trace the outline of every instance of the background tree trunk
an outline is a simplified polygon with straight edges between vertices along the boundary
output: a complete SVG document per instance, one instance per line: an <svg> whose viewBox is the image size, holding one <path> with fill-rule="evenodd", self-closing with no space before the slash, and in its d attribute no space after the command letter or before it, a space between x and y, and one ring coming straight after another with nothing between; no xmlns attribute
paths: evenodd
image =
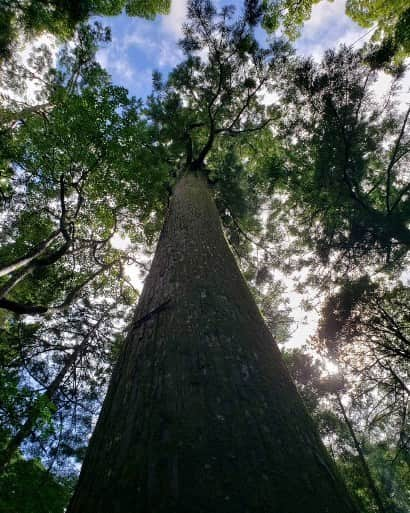
<svg viewBox="0 0 410 513"><path fill-rule="evenodd" d="M356 509L325 450L282 361L281 356L228 247L222 231L217 210L203 178L191 174L183 177L176 186L152 266L131 327L114 372L98 423L93 434L76 491L68 509L70 513L354 513Z"/></svg>
<svg viewBox="0 0 410 513"><path fill-rule="evenodd" d="M377 506L379 513L386 513L386 511L377 486L374 480L369 467L367 463L366 458L363 451L360 443L357 437L342 401L340 395L336 391L336 398L345 422L347 426L357 452L362 469L368 484L368 487L373 498Z"/></svg>

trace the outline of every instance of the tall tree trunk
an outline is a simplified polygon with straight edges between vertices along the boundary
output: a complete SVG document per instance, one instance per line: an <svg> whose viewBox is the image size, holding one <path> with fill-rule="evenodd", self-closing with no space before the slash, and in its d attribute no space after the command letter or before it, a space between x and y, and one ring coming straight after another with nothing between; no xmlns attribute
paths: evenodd
<svg viewBox="0 0 410 513"><path fill-rule="evenodd" d="M152 266L129 333L115 369L97 426L91 440L77 487L68 509L69 513L351 513L356 511L309 417L282 361L281 356L228 247L221 228L218 213L204 180L192 174L183 177L176 186Z"/></svg>

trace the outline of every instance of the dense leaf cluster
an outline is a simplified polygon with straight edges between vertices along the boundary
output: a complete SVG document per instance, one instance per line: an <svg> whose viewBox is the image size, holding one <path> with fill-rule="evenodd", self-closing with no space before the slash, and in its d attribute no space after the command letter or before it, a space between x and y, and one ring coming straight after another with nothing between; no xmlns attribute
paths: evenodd
<svg viewBox="0 0 410 513"><path fill-rule="evenodd" d="M288 154L286 179L293 201L302 221L311 223L312 229L307 235L321 261L348 272L353 268L370 262L391 265L404 265L410 242L408 224L410 218L407 171L409 152L408 108L403 114L395 110L394 95L399 77L394 81L389 96L380 105L375 99L372 87L378 73L365 64L365 56L362 51L354 52L347 48L341 48L338 52L328 51L320 66L309 60L298 63L292 73L292 85L283 96L284 108L283 134Z"/></svg>

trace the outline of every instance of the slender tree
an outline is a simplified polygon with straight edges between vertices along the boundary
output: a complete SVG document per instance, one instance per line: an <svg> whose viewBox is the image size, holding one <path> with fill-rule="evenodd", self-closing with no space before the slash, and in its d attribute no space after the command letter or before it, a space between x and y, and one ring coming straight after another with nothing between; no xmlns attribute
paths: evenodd
<svg viewBox="0 0 410 513"><path fill-rule="evenodd" d="M321 434L346 482L358 502L360 511L367 513L376 511L403 512L408 509L408 491L409 475L406 448L396 447L397 439L395 413L387 408L382 387L385 378L382 374L377 377L381 388L375 388L376 371L371 382L364 371L358 376L338 359L320 358L308 346L287 351L284 354L286 363L307 406L318 426ZM339 372L329 374L329 361L338 363ZM402 427L405 437L405 426ZM388 398L392 402L392 394Z"/></svg>
<svg viewBox="0 0 410 513"><path fill-rule="evenodd" d="M361 446L359 441L357 437L342 401L340 394L336 391L336 399L343 417L353 441L356 450L363 470L363 472L366 477L368 485L378 509L379 513L385 513L386 509L381 498L379 491L376 485L368 465Z"/></svg>
<svg viewBox="0 0 410 513"><path fill-rule="evenodd" d="M77 336L81 341L75 345L71 352L64 356L62 364L53 378L42 393L38 396L30 406L25 415L25 421L13 436L7 441L3 450L0 456L0 475L10 462L22 443L28 438L35 429L38 422L41 418L41 412L45 404L55 401L55 397L62 388L62 386L67 380L75 367L82 358L86 358L87 353L96 352L96 346L95 342L98 341L98 332L103 325L107 329L107 318L110 309L103 311L95 322L91 325L87 324L87 320L84 315L82 322L85 327L83 337Z"/></svg>
<svg viewBox="0 0 410 513"><path fill-rule="evenodd" d="M225 194L239 184L241 161L237 159L236 173L225 190L221 186L223 172L230 172L227 164L237 156L245 134L247 139L274 119L274 113L266 111L258 96L271 86L272 78L287 58L286 48L277 42L268 51L259 48L246 18L234 21L232 8L225 8L218 15L209 1L192 1L189 8L190 25L186 26L183 44L188 59L178 66L164 86L156 76L157 94L152 97L148 114L158 127L158 144L168 148L175 181L155 257L140 300L130 330L116 366L101 414L90 443L77 488L68 509L70 513L133 513L156 512L337 512L357 511L328 456L282 361L275 343L260 314L220 228L220 216L213 197ZM196 54L200 50L207 54L203 62ZM217 166L224 162L228 171ZM212 191L208 182L216 183Z"/></svg>

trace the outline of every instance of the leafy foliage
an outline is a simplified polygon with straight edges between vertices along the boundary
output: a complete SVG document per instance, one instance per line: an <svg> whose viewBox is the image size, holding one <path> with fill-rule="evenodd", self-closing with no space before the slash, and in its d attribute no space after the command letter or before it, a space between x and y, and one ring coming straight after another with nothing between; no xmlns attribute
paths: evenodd
<svg viewBox="0 0 410 513"><path fill-rule="evenodd" d="M395 430L396 444L400 451L408 452L409 439L407 409L409 391L409 342L410 338L409 289L401 284L391 288L387 285L375 284L363 288L363 280L360 284L347 284L336 294L330 296L323 307L322 318L318 333L319 338L318 343L327 354L331 355L350 369L349 373L359 375L361 380L372 384L372 390L379 398L378 408L383 409L388 419L389 428Z"/></svg>
<svg viewBox="0 0 410 513"><path fill-rule="evenodd" d="M230 238L234 241L239 219L245 226L255 226L255 213L258 201L257 194L263 185L251 163L245 162L242 156L248 151L251 141L256 140L256 134L266 129L276 118L275 110L268 107L261 101L262 93L268 92L279 77L280 70L290 57L290 48L282 40L273 40L268 48L261 48L255 37L252 25L248 23L246 15L236 19L233 8L225 7L218 14L210 2L192 1L189 7L188 15L190 23L184 27L185 35L180 44L186 55L186 60L175 68L164 83L158 74L154 75L154 93L148 100L146 116L158 129L158 139L167 155L166 160L169 164L171 181L187 171L204 173L212 186L218 206L224 214L223 219L226 226L231 232Z"/></svg>
<svg viewBox="0 0 410 513"><path fill-rule="evenodd" d="M6 473L0 479L0 510L12 513L42 513L46 511L52 513L61 513L72 491L72 480L67 478L58 480L54 477L43 467L39 461L33 460L25 461L20 455L8 469Z"/></svg>
<svg viewBox="0 0 410 513"><path fill-rule="evenodd" d="M322 262L341 274L351 272L370 263L387 264L391 267L403 265L410 241L408 228L409 216L407 169L408 161L408 124L409 110L399 115L394 108L394 88L385 104L379 107L372 93L371 85L376 79L376 72L363 63L364 55L362 51L355 52L343 46L338 52L328 51L320 67L310 60L303 61L294 68L294 86L287 89L283 97L286 108L282 132L289 157L285 163L287 170L285 177L291 200L303 226L307 221L312 229L301 235L316 252Z"/></svg>
<svg viewBox="0 0 410 513"><path fill-rule="evenodd" d="M159 205L165 203L166 192L161 183L162 166L158 158L145 148L152 139L151 131L140 117L140 104L134 99L128 99L125 89L111 85L107 74L95 63L92 42L93 33L84 28L80 35L80 45L72 52L63 52L58 70L50 83L49 107L46 113L30 112L15 129L9 128L8 153L8 166L13 170L8 187L11 192L5 199L4 206L11 205L14 213L4 222L3 243L1 250L3 267L2 306L18 313L45 313L53 309L64 309L81 294L82 290L99 281L102 285L114 277L113 273L122 274L122 264L117 251L109 243L115 231L126 225L130 226L131 212L142 220L150 216L154 205L158 214L162 211ZM135 238L140 231L140 241L144 236L143 230L135 229ZM128 186L118 188L118 182ZM147 174L146 168L155 170Z"/></svg>
<svg viewBox="0 0 410 513"><path fill-rule="evenodd" d="M261 5L261 9L263 14L262 21L262 25L268 32L272 32L276 30L282 25L285 34L292 39L296 39L300 34L301 27L305 21L309 19L311 15L313 5L321 0L284 0L280 1L274 0L262 0Z"/></svg>
<svg viewBox="0 0 410 513"><path fill-rule="evenodd" d="M21 445L25 455L42 459L50 469L73 469L82 456L93 418L100 407L100 399L121 339L120 333L136 295L125 272L126 264L135 263L135 247L152 242L153 210L159 220L166 205L167 195L162 174L161 153L155 154L149 149L155 134L142 118L140 102L128 97L125 89L112 85L108 76L94 60L98 42L106 40L106 31L100 26L79 28L77 44L62 50L58 68L47 72L43 104L22 109L15 103L8 104L3 126L3 158L8 170L2 198L3 228L0 252L1 268L1 386L2 409L0 413L4 432L3 449L0 460L2 469L7 468ZM131 229L133 233L128 254L112 247L112 236ZM25 314L38 315L33 320L19 318Z"/></svg>
<svg viewBox="0 0 410 513"><path fill-rule="evenodd" d="M164 14L168 12L170 7L170 0L84 0L80 1L60 0L34 0L24 1L4 0L0 7L0 58L10 58L17 37L23 33L30 37L45 32L50 33L64 40L72 37L78 24L85 21L92 15L112 16L120 14L123 8L129 16L142 16L148 18L154 18L156 14Z"/></svg>
<svg viewBox="0 0 410 513"><path fill-rule="evenodd" d="M372 59L373 65L384 66L388 69L393 60L396 64L401 63L410 52L410 43L409 20L410 12L407 0L384 1L368 0L346 0L346 14L363 27L369 28L374 26L373 40L375 44ZM322 0L247 0L247 4L254 22L260 21L265 29L269 32L274 32L280 27L289 39L295 39L300 36L301 29L305 21L310 19L313 6Z"/></svg>
<svg viewBox="0 0 410 513"><path fill-rule="evenodd" d="M370 27L377 22L377 28L373 37L377 40L381 40L381 48L378 49L379 55L384 52L384 62L393 57L399 61L409 55L410 51L410 9L407 0L399 0L395 2L377 2L369 0L348 0L346 4L346 11L347 15L364 27Z"/></svg>

